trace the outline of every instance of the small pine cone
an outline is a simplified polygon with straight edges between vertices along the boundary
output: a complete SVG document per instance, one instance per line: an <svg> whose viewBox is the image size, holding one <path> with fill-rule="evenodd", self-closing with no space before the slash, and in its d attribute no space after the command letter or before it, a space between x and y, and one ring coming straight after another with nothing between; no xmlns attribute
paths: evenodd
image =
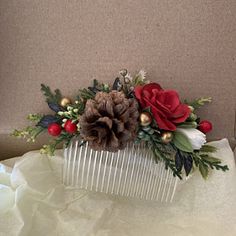
<svg viewBox="0 0 236 236"><path fill-rule="evenodd" d="M94 100L88 100L85 108L84 113L80 118L81 135L84 140L88 141L90 147L96 150L101 150L115 152L119 150L124 148L128 141L132 141L135 137L138 125L138 119L139 115L138 108L138 102L134 99L130 99L126 98L123 92L111 91L110 93L100 92L97 93Z"/></svg>

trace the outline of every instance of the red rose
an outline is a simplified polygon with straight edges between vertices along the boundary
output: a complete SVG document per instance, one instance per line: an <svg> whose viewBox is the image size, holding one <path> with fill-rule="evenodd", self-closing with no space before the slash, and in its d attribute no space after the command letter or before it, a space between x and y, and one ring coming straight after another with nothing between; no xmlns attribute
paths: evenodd
<svg viewBox="0 0 236 236"><path fill-rule="evenodd" d="M158 83L151 83L143 86L137 86L135 89L135 95L143 109L150 107L152 113L160 129L173 131L176 130L176 124L184 122L189 116L191 112L187 104L181 104L179 97L177 92L173 90L163 90Z"/></svg>
<svg viewBox="0 0 236 236"><path fill-rule="evenodd" d="M212 129L212 123L211 122L207 120L204 120L200 122L198 128L201 132L205 133L205 134L211 131Z"/></svg>

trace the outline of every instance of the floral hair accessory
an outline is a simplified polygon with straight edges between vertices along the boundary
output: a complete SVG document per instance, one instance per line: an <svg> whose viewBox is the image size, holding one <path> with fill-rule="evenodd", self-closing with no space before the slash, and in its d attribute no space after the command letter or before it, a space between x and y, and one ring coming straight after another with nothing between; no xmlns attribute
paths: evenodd
<svg viewBox="0 0 236 236"><path fill-rule="evenodd" d="M156 161L164 161L166 168L172 170L174 176L178 176L181 179L184 173L187 177L196 167L200 172L203 178L207 178L210 169L226 171L229 167L221 164L221 160L213 156L216 148L210 145L206 144L206 133L212 130L212 125L210 121L200 119L196 114L197 109L209 102L211 102L211 98L200 98L190 102L180 100L178 93L174 90L165 90L158 83L150 82L146 79L146 73L142 70L136 75L132 77L126 70L122 70L119 77L116 78L112 85L105 84L94 80L92 86L79 91L77 96L74 100L62 96L61 92L57 88L53 93L49 87L42 84L41 89L46 98L47 105L53 112L53 114L42 115L40 114L29 114L28 119L36 124L21 130L14 130L12 136L27 138L27 141L34 141L40 133L47 132L52 138L51 143L42 147L41 152L45 154L53 155L56 148L59 143L64 142L66 147L74 137L80 140L80 146L88 142L89 147L95 150L102 151L116 152L126 147L129 142L140 143L144 143L152 151Z"/></svg>

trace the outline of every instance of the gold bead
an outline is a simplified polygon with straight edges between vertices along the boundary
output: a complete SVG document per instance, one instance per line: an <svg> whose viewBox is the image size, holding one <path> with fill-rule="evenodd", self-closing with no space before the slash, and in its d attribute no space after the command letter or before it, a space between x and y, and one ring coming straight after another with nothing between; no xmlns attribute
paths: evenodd
<svg viewBox="0 0 236 236"><path fill-rule="evenodd" d="M60 104L62 107L66 107L67 105L71 104L71 100L68 98L65 97L61 99Z"/></svg>
<svg viewBox="0 0 236 236"><path fill-rule="evenodd" d="M140 122L142 126L146 126L150 125L152 121L152 117L151 117L150 113L146 112L142 112L140 115Z"/></svg>
<svg viewBox="0 0 236 236"><path fill-rule="evenodd" d="M162 142L166 144L170 142L171 141L172 141L173 136L172 132L171 132L165 131L167 132L163 132L161 136L161 138Z"/></svg>

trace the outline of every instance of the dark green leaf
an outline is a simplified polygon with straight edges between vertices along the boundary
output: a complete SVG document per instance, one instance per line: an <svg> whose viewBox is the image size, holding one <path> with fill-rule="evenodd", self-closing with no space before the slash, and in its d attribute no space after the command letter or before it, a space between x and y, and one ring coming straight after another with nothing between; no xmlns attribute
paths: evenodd
<svg viewBox="0 0 236 236"><path fill-rule="evenodd" d="M189 155L185 157L184 160L184 167L186 175L187 177L192 169L193 165L193 160L191 155Z"/></svg>
<svg viewBox="0 0 236 236"><path fill-rule="evenodd" d="M39 122L38 121L37 126L40 126L44 128L47 128L50 124L58 122L58 118L56 116L50 115L46 115L44 116L43 116Z"/></svg>
<svg viewBox="0 0 236 236"><path fill-rule="evenodd" d="M48 103L49 108L55 112L57 113L58 112L63 110L63 108L59 105L56 103Z"/></svg>
<svg viewBox="0 0 236 236"><path fill-rule="evenodd" d="M121 91L121 90L123 86L120 79L117 77L114 82L112 86L113 91L114 90Z"/></svg>
<svg viewBox="0 0 236 236"><path fill-rule="evenodd" d="M179 170L179 173L182 169L183 165L183 158L180 152L178 151L177 150L175 157L175 166L178 172Z"/></svg>

